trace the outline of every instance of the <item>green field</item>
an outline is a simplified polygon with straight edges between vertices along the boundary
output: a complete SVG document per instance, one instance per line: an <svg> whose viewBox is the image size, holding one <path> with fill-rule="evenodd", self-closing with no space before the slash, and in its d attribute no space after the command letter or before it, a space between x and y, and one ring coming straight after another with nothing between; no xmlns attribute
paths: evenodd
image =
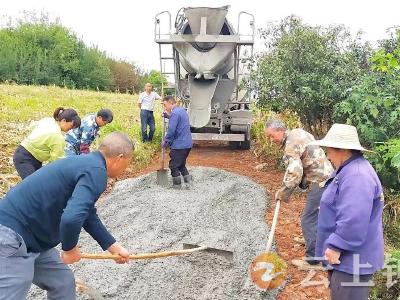
<svg viewBox="0 0 400 300"><path fill-rule="evenodd" d="M140 166L149 163L154 153L158 150L161 137L161 132L157 129L155 141L149 145L140 143L140 123L139 110L136 104L137 95L121 94L91 91L73 90L57 87L12 85L0 84L0 144L1 148L0 155L0 197L8 188L10 183L13 184L18 180L12 162L12 155L15 149L22 140L29 132L29 123L44 117L52 116L53 111L59 106L68 107L76 109L82 118L87 113L97 112L101 108L110 108L114 113L114 122L101 129L100 133L103 137L106 133L117 130L125 132L135 140L137 150L136 151L135 166ZM160 113L156 113L156 122L159 129L161 121ZM94 147L99 143L97 142Z"/></svg>

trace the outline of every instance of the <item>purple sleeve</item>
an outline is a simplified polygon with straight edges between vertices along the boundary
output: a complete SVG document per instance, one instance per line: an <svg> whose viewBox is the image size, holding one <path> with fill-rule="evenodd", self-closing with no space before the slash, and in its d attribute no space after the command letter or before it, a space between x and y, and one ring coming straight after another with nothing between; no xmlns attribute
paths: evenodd
<svg viewBox="0 0 400 300"><path fill-rule="evenodd" d="M373 181L360 174L355 174L353 175L345 176L339 186L339 193L336 202L336 231L330 235L326 242L328 248L336 249L353 252L358 250L360 246L362 246L367 236L369 223L372 211L374 198L375 198L375 185Z"/></svg>

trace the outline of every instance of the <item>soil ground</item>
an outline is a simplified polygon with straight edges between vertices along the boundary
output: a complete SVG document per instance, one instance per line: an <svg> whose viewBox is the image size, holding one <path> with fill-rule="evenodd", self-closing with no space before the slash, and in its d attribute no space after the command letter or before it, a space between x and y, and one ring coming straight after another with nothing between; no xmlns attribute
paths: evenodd
<svg viewBox="0 0 400 300"><path fill-rule="evenodd" d="M300 300L307 299L322 300L329 299L329 291L326 287L326 274L323 272L310 273L305 271L300 271L289 263L292 259L299 258L304 256L304 248L293 240L294 236L301 235L301 231L300 220L305 201L305 194L299 193L292 196L290 203L282 203L276 234L276 241L279 255L288 263L288 278L289 282L278 295L278 300ZM274 202L273 197L281 182L283 175L283 171L277 168L275 160L262 159L255 156L252 151L232 150L228 145L212 143L202 143L195 145L189 157L188 162L188 166L204 166L218 168L246 176L265 187L271 198L271 205L266 214L266 222L271 225L273 214ZM159 157L156 156L150 165L140 170L128 170L122 179L135 177L159 169L160 167ZM260 172L254 168L261 163L266 163L266 166Z"/></svg>

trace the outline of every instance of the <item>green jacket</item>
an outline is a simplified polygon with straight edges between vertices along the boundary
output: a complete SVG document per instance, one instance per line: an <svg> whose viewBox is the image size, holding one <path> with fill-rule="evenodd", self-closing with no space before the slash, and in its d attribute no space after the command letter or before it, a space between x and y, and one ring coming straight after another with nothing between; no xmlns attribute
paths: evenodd
<svg viewBox="0 0 400 300"><path fill-rule="evenodd" d="M53 161L64 157L64 152L65 140L61 130L59 126L56 121L52 118L44 118L37 122L36 126L28 137L22 141L21 145L37 159L37 160L42 162L47 161Z"/></svg>

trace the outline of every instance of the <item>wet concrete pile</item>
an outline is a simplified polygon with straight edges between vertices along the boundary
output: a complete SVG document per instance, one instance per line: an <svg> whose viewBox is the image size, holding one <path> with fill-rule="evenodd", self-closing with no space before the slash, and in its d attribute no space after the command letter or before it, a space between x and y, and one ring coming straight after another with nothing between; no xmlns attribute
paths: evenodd
<svg viewBox="0 0 400 300"><path fill-rule="evenodd" d="M98 292L106 299L147 299L151 300L172 299L221 299L225 300L248 299L275 299L277 291L261 292L248 280L248 267L253 258L264 250L268 233L268 229L264 220L267 200L264 188L245 177L213 168L193 168L194 184L191 189L178 190L157 186L155 173L118 182L114 190L104 201L98 209L98 213L103 221L120 243L134 253L165 251L175 249L181 249L184 243L199 244L234 252L232 261L218 254L202 252L187 256L141 261L133 261L128 265L117 265L113 261L83 260L72 267L76 276ZM101 252L100 246L86 233L82 233L80 241L81 251L93 253ZM29 299L43 299L43 293L34 290ZM79 299L90 299L83 294Z"/></svg>

